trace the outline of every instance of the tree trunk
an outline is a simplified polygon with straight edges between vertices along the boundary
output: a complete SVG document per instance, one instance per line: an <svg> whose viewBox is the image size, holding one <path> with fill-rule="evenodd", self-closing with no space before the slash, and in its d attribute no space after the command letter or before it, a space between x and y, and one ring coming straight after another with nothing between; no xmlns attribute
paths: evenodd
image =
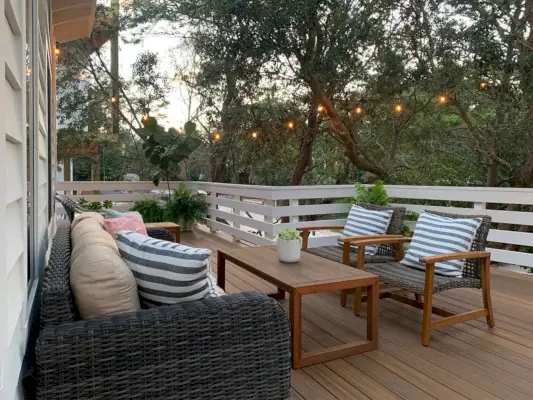
<svg viewBox="0 0 533 400"><path fill-rule="evenodd" d="M299 156L295 167L292 174L290 184L293 185L300 185L303 177L306 172L310 162L311 162L313 145L316 138L318 127L318 119L317 110L319 102L318 101L318 93L314 91L307 118L307 127L304 131L304 134L300 146Z"/></svg>

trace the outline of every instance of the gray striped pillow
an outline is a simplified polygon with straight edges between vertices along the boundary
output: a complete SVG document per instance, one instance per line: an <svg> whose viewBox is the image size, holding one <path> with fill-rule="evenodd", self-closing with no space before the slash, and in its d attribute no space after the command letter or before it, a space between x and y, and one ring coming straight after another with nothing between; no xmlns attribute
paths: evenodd
<svg viewBox="0 0 533 400"><path fill-rule="evenodd" d="M381 235L386 233L393 213L393 210L378 211L365 209L364 207L353 205L348 216L346 224L340 237L371 235ZM377 246L365 246L365 254L370 255L375 255L377 251ZM338 245L342 245L340 241Z"/></svg>
<svg viewBox="0 0 533 400"><path fill-rule="evenodd" d="M457 219L435 215L428 212L423 212L419 217L409 249L401 263L405 265L419 269L425 270L425 264L419 261L421 257L458 252L462 252L470 250L476 234L477 230L482 222L481 218L465 218ZM462 277L462 271L465 261L464 259L441 262L435 264L435 273L441 275L453 277Z"/></svg>
<svg viewBox="0 0 533 400"><path fill-rule="evenodd" d="M212 252L208 249L193 248L179 244L153 238L130 231L120 231L116 239L121 256L133 272L137 282L139 297L144 308L150 308L165 305L192 301L217 296L217 287L211 274L209 258Z"/></svg>

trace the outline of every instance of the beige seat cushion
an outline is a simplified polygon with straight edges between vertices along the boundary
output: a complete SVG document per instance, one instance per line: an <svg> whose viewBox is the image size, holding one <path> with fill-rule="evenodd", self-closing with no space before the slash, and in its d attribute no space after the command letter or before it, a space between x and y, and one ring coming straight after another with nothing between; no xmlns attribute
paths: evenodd
<svg viewBox="0 0 533 400"><path fill-rule="evenodd" d="M136 281L130 269L119 255L115 240L103 228L104 224L102 216L96 213L83 213L73 221L71 234L72 246L70 281L78 310L82 318L91 318L140 310L140 306Z"/></svg>

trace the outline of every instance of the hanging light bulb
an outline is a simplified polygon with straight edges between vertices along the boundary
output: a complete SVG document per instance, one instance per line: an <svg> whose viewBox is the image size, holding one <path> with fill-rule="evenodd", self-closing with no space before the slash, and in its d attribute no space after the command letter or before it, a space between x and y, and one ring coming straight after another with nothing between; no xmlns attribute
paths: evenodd
<svg viewBox="0 0 533 400"><path fill-rule="evenodd" d="M403 106L400 104L396 104L394 107L394 111L398 113L401 113L403 110Z"/></svg>
<svg viewBox="0 0 533 400"><path fill-rule="evenodd" d="M78 77L80 81L81 80L85 80L86 78L86 76L84 72L82 71L81 71Z"/></svg>
<svg viewBox="0 0 533 400"><path fill-rule="evenodd" d="M185 132L184 131L183 128L179 128L177 131L178 134L181 135Z"/></svg>
<svg viewBox="0 0 533 400"><path fill-rule="evenodd" d="M61 53L61 51L57 46L54 50L54 54L57 56L59 56Z"/></svg>
<svg viewBox="0 0 533 400"><path fill-rule="evenodd" d="M356 106L354 110L354 113L358 114L362 114L363 110L364 109L360 106Z"/></svg>
<svg viewBox="0 0 533 400"><path fill-rule="evenodd" d="M30 76L32 71L30 67L28 67L30 66L26 67L26 75L29 76Z"/></svg>
<svg viewBox="0 0 533 400"><path fill-rule="evenodd" d="M295 126L295 125L294 121L288 121L287 126L289 129L293 129Z"/></svg>
<svg viewBox="0 0 533 400"><path fill-rule="evenodd" d="M444 104L447 103L447 96L443 95L439 95L438 99L438 103L440 104Z"/></svg>
<svg viewBox="0 0 533 400"><path fill-rule="evenodd" d="M486 89L488 84L486 84L488 83L483 81L479 83L480 90L481 89Z"/></svg>
<svg viewBox="0 0 533 400"><path fill-rule="evenodd" d="M325 107L324 105L320 104L319 106L318 104L317 111L320 113L324 112L326 108Z"/></svg>
<svg viewBox="0 0 533 400"><path fill-rule="evenodd" d="M113 96L113 97L110 98L111 103L116 103L117 102L117 98Z"/></svg>
<svg viewBox="0 0 533 400"><path fill-rule="evenodd" d="M149 115L147 114L143 114L142 119L143 121L147 121L149 119Z"/></svg>
<svg viewBox="0 0 533 400"><path fill-rule="evenodd" d="M221 139L221 135L220 132L215 132L213 137L215 141L216 140L217 141Z"/></svg>
<svg viewBox="0 0 533 400"><path fill-rule="evenodd" d="M252 135L252 139L253 137L254 139L258 137L258 133L257 131L253 131L251 135Z"/></svg>

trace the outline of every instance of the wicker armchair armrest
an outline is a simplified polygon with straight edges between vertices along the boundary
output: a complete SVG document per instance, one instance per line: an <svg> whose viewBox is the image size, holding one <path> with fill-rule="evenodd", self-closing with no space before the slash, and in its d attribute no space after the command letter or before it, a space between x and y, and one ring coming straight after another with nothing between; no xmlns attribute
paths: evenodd
<svg viewBox="0 0 533 400"><path fill-rule="evenodd" d="M357 245L361 243L362 245L375 244L393 244L398 242L399 239L402 243L407 243L412 239L401 235L369 235L359 236L345 237L339 238L339 241L352 243L353 245Z"/></svg>
<svg viewBox="0 0 533 400"><path fill-rule="evenodd" d="M277 302L260 293L240 293L177 305L154 308L137 312L45 327L36 344L37 378L37 399L53 399L57 400L79 398L124 399L140 398L159 399L165 398L182 399L208 398L213 399L245 398L284 399L289 397L291 368L290 333L287 315Z"/></svg>
<svg viewBox="0 0 533 400"><path fill-rule="evenodd" d="M441 254L430 256L420 258L419 261L428 264L434 264L438 262L448 261L452 260L469 259L479 259L490 258L491 253L487 251L468 251L466 252L460 252L444 254Z"/></svg>
<svg viewBox="0 0 533 400"><path fill-rule="evenodd" d="M167 241L174 242L174 236L168 230L161 228L147 228L147 232L150 237Z"/></svg>
<svg viewBox="0 0 533 400"><path fill-rule="evenodd" d="M404 253L403 244L411 242L411 238L400 235L367 235L369 236L346 237L339 240L344 241L343 248L343 263L349 265L350 261L350 247L353 246L358 247L357 256L357 262L356 267L360 269L364 268L365 258L365 247L368 245L390 244L395 245L395 257L397 262L403 259Z"/></svg>

